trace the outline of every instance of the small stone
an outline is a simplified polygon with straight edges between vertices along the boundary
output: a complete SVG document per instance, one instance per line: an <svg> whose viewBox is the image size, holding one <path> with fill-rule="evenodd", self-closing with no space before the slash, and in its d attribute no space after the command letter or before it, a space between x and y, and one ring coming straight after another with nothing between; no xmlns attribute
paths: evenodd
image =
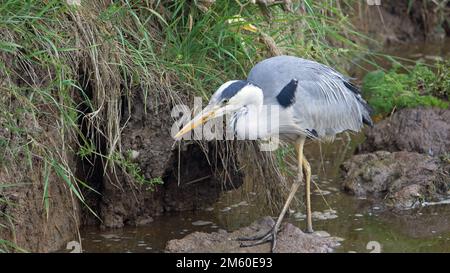
<svg viewBox="0 0 450 273"><path fill-rule="evenodd" d="M355 217L363 217L365 215L361 214L354 214Z"/></svg>
<svg viewBox="0 0 450 273"><path fill-rule="evenodd" d="M226 207L220 210L222 212L226 212L231 210L231 207Z"/></svg>
<svg viewBox="0 0 450 273"><path fill-rule="evenodd" d="M209 207L207 208L203 209L206 211L212 211L215 209L213 207Z"/></svg>
<svg viewBox="0 0 450 273"><path fill-rule="evenodd" d="M210 221L199 220L191 223L193 224L191 225L198 226L203 226L212 224L212 222Z"/></svg>
<svg viewBox="0 0 450 273"><path fill-rule="evenodd" d="M119 238L119 236L114 234L100 234L100 236L106 239L112 239Z"/></svg>
<svg viewBox="0 0 450 273"><path fill-rule="evenodd" d="M293 216L295 219L305 219L306 217L306 215L300 212L295 213Z"/></svg>
<svg viewBox="0 0 450 273"><path fill-rule="evenodd" d="M248 206L248 202L244 201L240 201L242 202L238 203L239 206Z"/></svg>
<svg viewBox="0 0 450 273"><path fill-rule="evenodd" d="M140 154L138 151L132 150L131 149L130 156L132 160L133 160L137 159Z"/></svg>
<svg viewBox="0 0 450 273"><path fill-rule="evenodd" d="M323 190L318 191L320 190L316 190L315 193L319 195L327 195L331 194L331 191Z"/></svg>
<svg viewBox="0 0 450 273"><path fill-rule="evenodd" d="M320 237L330 237L330 234L328 232L324 231L315 231L314 234Z"/></svg>

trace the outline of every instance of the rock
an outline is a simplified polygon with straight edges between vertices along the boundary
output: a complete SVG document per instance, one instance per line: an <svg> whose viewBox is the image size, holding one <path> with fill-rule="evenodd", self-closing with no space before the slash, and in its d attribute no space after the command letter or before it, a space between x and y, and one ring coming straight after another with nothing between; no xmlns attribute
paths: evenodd
<svg viewBox="0 0 450 273"><path fill-rule="evenodd" d="M223 230L216 232L209 233L197 232L192 233L181 239L177 239L169 241L166 246L166 251L174 253L196 253L200 252L215 253L259 253L270 252L271 243L266 243L261 245L250 247L240 247L240 242L236 239L240 237L251 236L257 233L260 234L267 232L274 224L274 220L270 217L265 217L248 226L250 227L245 227L231 233ZM317 252L321 253L330 252L339 245L338 238L327 236L320 236L326 233L314 234L309 234L303 233L300 229L289 223L283 224L277 238L277 244L274 251L278 253L285 252L298 253L305 252L310 253Z"/></svg>
<svg viewBox="0 0 450 273"><path fill-rule="evenodd" d="M402 209L410 208L419 204L423 201L429 201L438 200L444 197L450 186L450 162L418 153L408 152L393 152L379 151L374 153L355 155L349 160L343 163L341 167L344 176L343 187L346 191L359 197L367 197L378 198L387 205Z"/></svg>
<svg viewBox="0 0 450 273"><path fill-rule="evenodd" d="M406 151L422 153L434 156L446 154L450 152L450 110L430 108L416 108L412 109L403 109L397 112L390 117L378 123L372 128L365 131L367 139L358 149L359 153L371 152L379 150L392 151L390 152L401 151Z"/></svg>
<svg viewBox="0 0 450 273"><path fill-rule="evenodd" d="M198 226L202 226L214 224L210 221L199 220L191 223L193 224L191 225Z"/></svg>
<svg viewBox="0 0 450 273"><path fill-rule="evenodd" d="M154 221L152 217L141 217L136 220L136 225L138 226L142 226L147 225L153 222Z"/></svg>
<svg viewBox="0 0 450 273"><path fill-rule="evenodd" d="M222 212L226 212L231 210L231 207L226 207L220 210Z"/></svg>

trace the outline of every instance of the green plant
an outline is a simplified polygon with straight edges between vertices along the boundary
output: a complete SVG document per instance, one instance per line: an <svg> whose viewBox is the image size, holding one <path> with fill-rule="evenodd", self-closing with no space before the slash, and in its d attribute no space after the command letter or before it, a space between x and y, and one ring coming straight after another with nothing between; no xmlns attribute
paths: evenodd
<svg viewBox="0 0 450 273"><path fill-rule="evenodd" d="M431 107L448 108L449 104L447 100L448 99L449 66L448 64L437 64L438 69L434 71L422 64L418 63L409 72L400 72L400 67L396 66L390 70L386 72L379 70L368 73L363 80L363 92L369 103L374 109L377 114L389 114L394 109L422 106L427 107Z"/></svg>
<svg viewBox="0 0 450 273"><path fill-rule="evenodd" d="M147 179L145 177L142 173L141 169L137 163L131 161L131 152L129 152L126 158L119 153L114 153L111 159L113 163L120 167L125 173L132 177L139 185L144 186L148 190L154 190L154 187L157 185L163 184L163 181L161 177L158 177Z"/></svg>

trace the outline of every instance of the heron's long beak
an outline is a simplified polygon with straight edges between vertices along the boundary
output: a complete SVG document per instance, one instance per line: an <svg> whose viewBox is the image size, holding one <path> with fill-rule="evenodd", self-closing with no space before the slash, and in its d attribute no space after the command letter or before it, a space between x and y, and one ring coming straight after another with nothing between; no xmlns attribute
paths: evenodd
<svg viewBox="0 0 450 273"><path fill-rule="evenodd" d="M216 117L222 116L223 115L225 111L225 107L214 106L212 107L207 107L204 109L178 132L175 136L175 140L187 133L199 126Z"/></svg>

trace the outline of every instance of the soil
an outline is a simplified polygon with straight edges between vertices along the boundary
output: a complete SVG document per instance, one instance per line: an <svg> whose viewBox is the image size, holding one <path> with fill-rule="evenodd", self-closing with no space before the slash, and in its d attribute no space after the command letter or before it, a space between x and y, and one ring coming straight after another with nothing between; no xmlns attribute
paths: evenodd
<svg viewBox="0 0 450 273"><path fill-rule="evenodd" d="M435 3L428 1L407 1L381 0L379 5L368 5L366 1L361 1L356 5L355 9L358 15L353 18L353 23L359 30L385 45L404 43L427 40L439 40L450 36L450 22L449 18L450 6L449 2L445 7L438 7ZM375 4L377 1L373 0Z"/></svg>
<svg viewBox="0 0 450 273"><path fill-rule="evenodd" d="M163 185L156 185L153 191L145 186L139 185L128 175L117 169L115 174L99 177L100 181L95 181L96 187L101 193L101 197L96 196L92 199L91 205L98 214L101 220L100 226L110 228L119 228L125 225L139 225L151 222L152 217L166 212L194 210L208 206L218 199L222 191L240 186L242 182L240 174L231 168L227 170L229 177L224 184L221 174L225 172L214 156L208 156L198 143L188 142L176 143L170 135L170 126L174 122L170 115L170 102L153 104L151 98L147 99L147 107L144 103L143 92L137 92L138 96L134 98L131 112L125 111L123 118L126 125L121 136L122 144L122 151L131 151L135 155L134 160L142 171L142 175L147 179L160 177L163 181ZM216 146L209 143L203 143L204 149L208 149L210 155L217 155ZM85 214L84 223L89 224L95 224L96 220L91 214ZM178 174L178 165L180 165L181 174ZM183 151L178 154L178 147ZM229 181L234 182L233 186Z"/></svg>
<svg viewBox="0 0 450 273"><path fill-rule="evenodd" d="M450 152L450 118L450 110L446 109L428 108L414 108L412 109L403 109L395 113L390 117L378 123L372 128L368 128L365 132L367 139L358 150L359 153L365 153L380 150L384 150L393 152L398 151L405 151L416 152L433 156L445 155Z"/></svg>
<svg viewBox="0 0 450 273"><path fill-rule="evenodd" d="M44 194L44 177L42 171L45 165L38 157L29 157L21 152L14 158L3 152L0 162L0 198L6 202L0 202L0 239L12 242L25 251L38 252L46 252L55 251L64 247L66 242L77 239L78 229L80 221L80 207L76 198L71 192L67 184L53 172L49 172L48 183L49 209L47 214L44 208L43 198ZM52 124L51 121L34 123L28 114L24 113L21 120L17 121L19 125L42 133L39 140L44 145L50 145L49 141L53 141L60 145L60 131L52 125L42 129L38 124ZM0 118L0 140L9 142L11 148L21 144L22 139L9 131L5 125L5 119ZM73 153L67 152L66 156L74 170L76 159Z"/></svg>

